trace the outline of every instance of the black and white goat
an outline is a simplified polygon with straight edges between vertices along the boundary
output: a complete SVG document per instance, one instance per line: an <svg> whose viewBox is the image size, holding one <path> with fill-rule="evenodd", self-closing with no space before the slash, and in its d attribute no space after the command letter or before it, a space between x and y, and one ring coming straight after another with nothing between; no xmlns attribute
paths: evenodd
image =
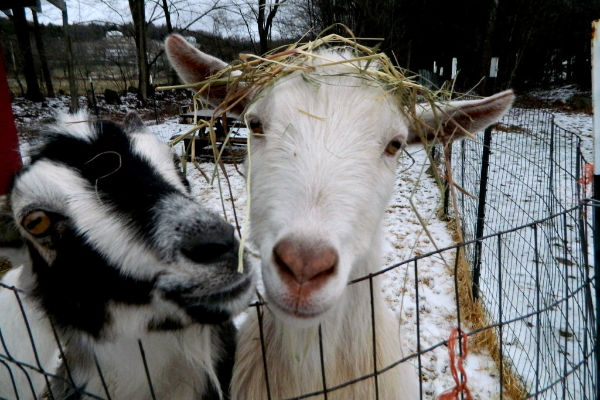
<svg viewBox="0 0 600 400"><path fill-rule="evenodd" d="M63 117L48 132L29 166L19 173L9 194L10 208L27 247L30 262L7 274L4 281L23 290L23 302L37 347L37 356L32 352L22 314L12 290L0 287L0 398L33 398L50 382L49 389L54 399L83 399L93 395L115 399L213 399L227 397L235 346L235 329L230 319L247 306L254 283L248 266L238 274L238 244L232 227L216 214L205 209L191 198L186 180L179 172L171 151L145 130L137 115L128 115L124 129L110 122L89 122L84 114ZM19 368L13 361L22 355L30 366L52 370L58 365L57 348L49 321L54 324L65 353L54 376L47 380L40 374L27 379L28 367Z"/></svg>

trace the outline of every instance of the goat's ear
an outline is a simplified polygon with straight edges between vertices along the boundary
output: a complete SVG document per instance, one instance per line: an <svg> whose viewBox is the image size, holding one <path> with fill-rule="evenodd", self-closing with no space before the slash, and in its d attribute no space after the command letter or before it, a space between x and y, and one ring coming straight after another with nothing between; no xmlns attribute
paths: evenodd
<svg viewBox="0 0 600 400"><path fill-rule="evenodd" d="M458 101L432 107L428 105L417 109L418 119L409 130L407 144L419 143L424 140L429 141L440 140L447 141L462 138L469 133L475 133L485 128L500 119L510 108L514 100L515 96L511 89L480 100Z"/></svg>
<svg viewBox="0 0 600 400"><path fill-rule="evenodd" d="M136 112L129 112L126 116L123 123L125 132L128 134L144 131L145 130L145 126L143 122L139 116Z"/></svg>
<svg viewBox="0 0 600 400"><path fill-rule="evenodd" d="M173 34L166 38L165 43L165 50L170 63L176 71L184 83L192 83L199 82L204 80L215 72L226 67L226 63L219 59L201 52L179 35Z"/></svg>
<svg viewBox="0 0 600 400"><path fill-rule="evenodd" d="M216 72L228 66L228 64L217 58L202 52L189 43L180 35L175 34L168 36L165 42L165 50L170 63L184 83L196 83L206 79ZM225 85L212 87L206 95L206 100L214 106L217 106L225 97L227 93L227 87ZM235 110L239 113L241 110Z"/></svg>

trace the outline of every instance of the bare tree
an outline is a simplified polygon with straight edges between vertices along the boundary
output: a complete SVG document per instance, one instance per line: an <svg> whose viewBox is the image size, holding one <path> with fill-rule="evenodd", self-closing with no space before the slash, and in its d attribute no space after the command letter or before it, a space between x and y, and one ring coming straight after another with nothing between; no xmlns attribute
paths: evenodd
<svg viewBox="0 0 600 400"><path fill-rule="evenodd" d="M145 4L144 0L129 0L130 9L134 25L138 70L138 98L144 103L146 103L148 99L148 90L150 86L149 77L149 73L147 49L147 43L145 9Z"/></svg>
<svg viewBox="0 0 600 400"><path fill-rule="evenodd" d="M14 25L19 47L23 60L23 70L25 77L27 88L25 97L33 101L42 101L43 97L38 83L36 74L35 72L28 25L25 14L25 9L22 7L16 7L12 9L13 16L12 19Z"/></svg>
<svg viewBox="0 0 600 400"><path fill-rule="evenodd" d="M268 45L271 37L271 33L273 25L273 20L281 4L285 3L286 0L275 0L275 2L267 5L266 0L258 0L258 7L257 20L260 43L260 50L261 54L265 54L268 50Z"/></svg>
<svg viewBox="0 0 600 400"><path fill-rule="evenodd" d="M150 0L152 7L151 15L147 19L147 25L163 18L165 19L167 31L170 34L177 30L182 32L187 30L193 25L213 13L219 10L227 9L228 5L222 3L222 0L210 0L207 2L196 2L188 0ZM162 46L155 53L149 52L148 69L152 69L165 52ZM174 70L169 67L169 81L173 83L177 82L177 77ZM175 15L176 19L174 25L172 15ZM191 19L185 19L184 16L191 16ZM156 12L159 10L163 12Z"/></svg>
<svg viewBox="0 0 600 400"><path fill-rule="evenodd" d="M258 0L258 3L251 3L250 0L246 0L243 2L233 2L234 10L232 10L244 24L249 37L252 43L255 48L255 52L259 52L261 54L265 54L269 49L274 19L280 8L288 0L274 0L268 4L266 0ZM258 31L259 41L259 47L257 50L254 42L253 37L256 31ZM252 29L255 23L256 29Z"/></svg>
<svg viewBox="0 0 600 400"><path fill-rule="evenodd" d="M55 94L50 72L48 65L46 52L43 40L41 34L38 20L37 13L33 8L32 12L34 27L34 34L37 48L41 65L42 73L45 83L47 95L49 97L55 97Z"/></svg>

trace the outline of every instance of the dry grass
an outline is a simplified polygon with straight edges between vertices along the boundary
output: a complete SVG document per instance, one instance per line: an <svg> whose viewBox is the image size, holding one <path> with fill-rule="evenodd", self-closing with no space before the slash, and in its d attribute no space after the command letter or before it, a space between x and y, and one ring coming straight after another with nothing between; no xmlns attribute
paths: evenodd
<svg viewBox="0 0 600 400"><path fill-rule="evenodd" d="M204 106L203 100L209 96L222 98L210 120L196 120L194 128L184 134L178 141L193 134L203 127L208 127L209 135L213 144L215 160L219 160L222 152L215 145L215 132L213 128L216 118L229 114L243 115L244 105L257 93L269 88L282 78L298 71L306 73L318 74L328 67L343 65L348 67L348 74L379 84L401 104L410 122L414 123L419 130L424 125L417 117L416 107L418 103L437 103L445 101L453 97L453 88L446 86L439 90L432 90L416 82L416 75L395 65L387 55L373 48L360 44L359 41L370 41L382 39L358 39L348 30L348 37L332 34L327 35L306 43L299 42L273 50L263 57L250 54L241 54L239 59L200 82L183 85L158 87L157 91L178 88L191 88L196 90L194 105L196 111ZM323 55L322 49L341 49L352 55L344 60L332 60Z"/></svg>

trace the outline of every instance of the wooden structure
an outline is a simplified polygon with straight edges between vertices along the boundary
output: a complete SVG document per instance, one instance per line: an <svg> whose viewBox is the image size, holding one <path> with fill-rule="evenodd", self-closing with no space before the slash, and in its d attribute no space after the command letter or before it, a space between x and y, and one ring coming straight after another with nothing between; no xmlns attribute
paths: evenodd
<svg viewBox="0 0 600 400"><path fill-rule="evenodd" d="M228 163L238 163L243 162L246 154L246 149L247 137L231 136L225 141L228 133L232 129L246 128L240 121L238 115L232 114L228 114L225 122L222 117L215 118L214 127L216 138L217 149L221 149L224 143L226 143L226 147L222 155L222 161ZM214 153L208 128L203 126L194 137L184 139L184 144L187 154L191 155L192 142L193 140L194 152L197 159L207 162L214 161ZM213 116L215 110L205 109L194 112L184 112L180 114L179 123L186 124L193 124L195 119L209 121Z"/></svg>

